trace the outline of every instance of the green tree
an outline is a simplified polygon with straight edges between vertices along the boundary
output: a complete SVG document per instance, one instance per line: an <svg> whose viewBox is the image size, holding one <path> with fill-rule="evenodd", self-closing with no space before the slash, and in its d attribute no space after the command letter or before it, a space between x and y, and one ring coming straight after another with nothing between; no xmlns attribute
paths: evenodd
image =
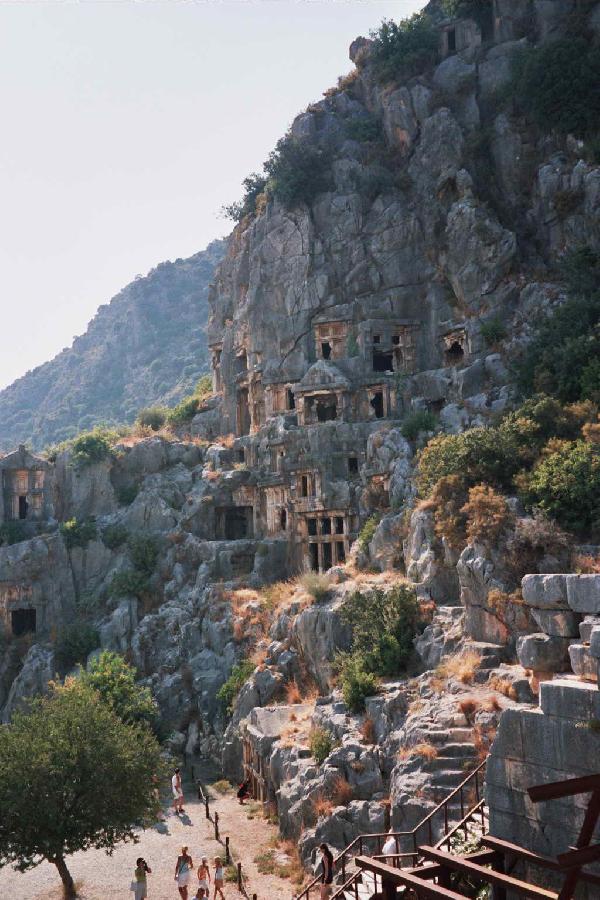
<svg viewBox="0 0 600 900"><path fill-rule="evenodd" d="M396 23L392 20L383 20L379 28L370 34L374 41L372 55L376 74L380 81L387 82L409 77L418 74L437 61L439 39L437 30L429 14L422 12Z"/></svg>
<svg viewBox="0 0 600 900"><path fill-rule="evenodd" d="M126 663L122 656L110 651L104 651L91 662L88 670L81 673L81 681L97 692L102 700L106 702L120 719L129 724L144 722L151 724L156 722L158 714L157 706L149 689L136 683L134 669Z"/></svg>
<svg viewBox="0 0 600 900"><path fill-rule="evenodd" d="M0 727L0 865L13 864L23 872L46 860L54 864L60 875L66 900L76 897L74 884L65 859L71 854L90 849L103 849L110 854L118 842L138 841L134 828L156 817L158 810L154 778L164 774L159 744L145 724L129 725L120 720L91 687L77 679L68 679L64 686L54 685L47 697L33 701L29 711L16 714L11 724Z"/></svg>

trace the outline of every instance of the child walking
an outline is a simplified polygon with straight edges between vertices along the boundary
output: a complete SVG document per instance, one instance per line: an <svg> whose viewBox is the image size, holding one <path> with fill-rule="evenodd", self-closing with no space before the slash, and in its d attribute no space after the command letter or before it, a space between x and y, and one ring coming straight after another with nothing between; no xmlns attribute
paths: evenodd
<svg viewBox="0 0 600 900"><path fill-rule="evenodd" d="M224 878L224 871L221 859L217 856L214 861L215 866L214 881L214 900L216 899L218 893L220 896L221 900L225 900L225 896L223 892Z"/></svg>

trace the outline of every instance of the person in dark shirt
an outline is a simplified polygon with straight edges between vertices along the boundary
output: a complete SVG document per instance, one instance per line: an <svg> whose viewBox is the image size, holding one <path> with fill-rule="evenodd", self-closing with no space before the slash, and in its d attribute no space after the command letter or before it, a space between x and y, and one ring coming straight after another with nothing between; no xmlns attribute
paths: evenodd
<svg viewBox="0 0 600 900"><path fill-rule="evenodd" d="M319 848L321 855L322 868L321 889L320 900L328 900L331 896L333 880L333 873L334 865L333 854L326 843L322 843Z"/></svg>

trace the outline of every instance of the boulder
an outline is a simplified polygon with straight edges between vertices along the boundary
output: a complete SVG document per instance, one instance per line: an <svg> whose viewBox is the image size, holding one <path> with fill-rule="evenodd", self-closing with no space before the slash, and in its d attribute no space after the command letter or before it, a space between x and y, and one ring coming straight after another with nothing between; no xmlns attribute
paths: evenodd
<svg viewBox="0 0 600 900"><path fill-rule="evenodd" d="M555 637L540 633L523 636L517 640L517 654L520 664L525 668L531 669L535 672L552 673L564 672L569 670L569 647L572 642L569 638Z"/></svg>

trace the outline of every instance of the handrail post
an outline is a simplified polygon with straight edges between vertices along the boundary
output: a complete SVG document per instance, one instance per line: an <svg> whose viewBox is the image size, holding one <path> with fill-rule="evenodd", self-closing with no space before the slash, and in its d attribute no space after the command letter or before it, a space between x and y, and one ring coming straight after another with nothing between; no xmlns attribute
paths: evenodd
<svg viewBox="0 0 600 900"><path fill-rule="evenodd" d="M216 811L214 817L214 821L215 841L219 841L220 838L219 833L219 828L218 824L219 820L219 816L217 812Z"/></svg>
<svg viewBox="0 0 600 900"><path fill-rule="evenodd" d="M226 864L229 864L231 862L230 849L230 840L229 836L226 836L225 841L225 856Z"/></svg>
<svg viewBox="0 0 600 900"><path fill-rule="evenodd" d="M210 821L210 817L209 802L208 796L205 796L205 811L206 819Z"/></svg>
<svg viewBox="0 0 600 900"><path fill-rule="evenodd" d="M241 862L237 862L237 878L238 890L241 894L242 890L242 866Z"/></svg>

